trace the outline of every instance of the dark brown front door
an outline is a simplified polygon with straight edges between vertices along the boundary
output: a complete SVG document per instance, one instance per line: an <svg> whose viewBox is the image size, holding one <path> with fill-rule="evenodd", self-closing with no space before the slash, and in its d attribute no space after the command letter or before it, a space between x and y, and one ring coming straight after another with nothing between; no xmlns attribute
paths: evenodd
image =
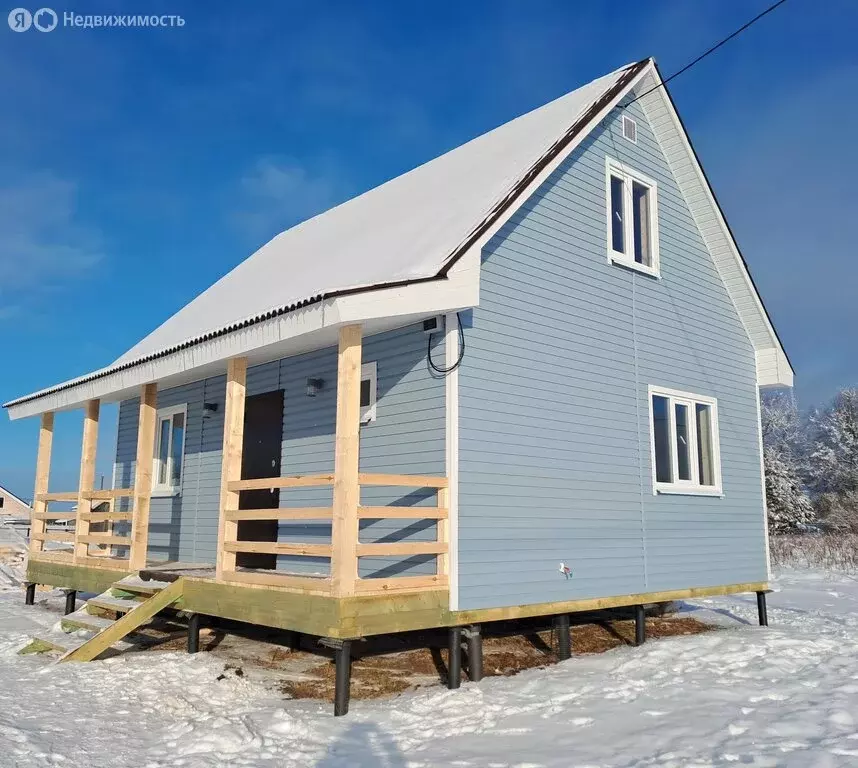
<svg viewBox="0 0 858 768"><path fill-rule="evenodd" d="M267 478L280 476L283 427L284 392L279 390L247 397L245 406L244 435L241 479ZM240 521L238 525L238 540L259 541L276 542L278 534L278 522L274 520ZM279 507L279 489L241 491L239 499L239 509L266 509ZM276 555L249 553L238 553L236 560L237 566L251 568L276 568Z"/></svg>

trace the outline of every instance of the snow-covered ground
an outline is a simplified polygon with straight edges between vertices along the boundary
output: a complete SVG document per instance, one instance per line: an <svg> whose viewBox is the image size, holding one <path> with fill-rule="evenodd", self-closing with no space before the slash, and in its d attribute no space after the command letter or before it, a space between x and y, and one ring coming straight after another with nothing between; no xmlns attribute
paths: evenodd
<svg viewBox="0 0 858 768"><path fill-rule="evenodd" d="M237 767L432 766L844 766L858 763L858 581L849 577L789 570L777 578L778 593L769 596L770 629L758 628L753 595L695 601L685 606L694 616L721 624L722 631L650 642L642 648L624 648L505 678L493 678L452 691L432 688L385 701L353 702L349 717L333 719L330 704L283 700L256 683L232 676L217 680L224 667L205 654L133 654L97 663L52 665L46 657L19 657L14 654L33 631L58 619L61 597L48 596L48 607L25 608L19 591L0 592L0 766L132 767L137 768L233 766Z"/></svg>

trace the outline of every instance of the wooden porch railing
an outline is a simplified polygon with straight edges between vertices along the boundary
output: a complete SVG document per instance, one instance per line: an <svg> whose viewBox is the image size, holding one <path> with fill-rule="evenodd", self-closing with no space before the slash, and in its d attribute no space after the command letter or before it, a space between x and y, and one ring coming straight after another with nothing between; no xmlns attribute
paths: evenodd
<svg viewBox="0 0 858 768"><path fill-rule="evenodd" d="M358 573L357 560L362 557L409 557L419 555L433 555L438 558L436 574L382 578L356 578L352 590L356 594L382 593L445 587L448 583L447 560L448 549L447 530L448 510L445 505L448 487L448 478L429 476L359 473L358 486L381 486L437 489L439 498L438 504L432 507L402 506L357 506L355 521L354 573ZM436 520L438 524L436 540L428 542L406 541L398 542L360 543L357 522L362 519ZM332 574L337 548L333 540L329 543L262 542L237 540L234 533L223 541L223 550L234 557L238 553L255 553L330 558ZM333 593L333 578L301 576L265 569L239 570L232 568L223 572L222 579L228 582L250 583L326 593ZM299 521L304 520L333 520L333 507L292 508L285 507L273 509L226 509L223 514L225 520L232 522L255 520ZM333 486L334 475L305 475L298 476L229 481L226 488L232 493L251 490Z"/></svg>
<svg viewBox="0 0 858 768"><path fill-rule="evenodd" d="M447 477L359 472L358 456L360 437L360 387L362 328L355 324L339 329L334 473L241 480L247 358L230 358L227 369L216 575L218 581L262 584L345 597L353 595L441 588L449 584L449 486ZM100 401L86 403L79 488L73 492L47 492L54 418L52 413L42 414L30 551L35 558L61 559L78 564L106 566L117 562L132 572L146 566L157 408L155 383L141 386L135 477L131 489L94 490L96 448ZM304 543L238 540L238 522L258 520L293 521L330 519L332 531L330 543ZM333 488L332 506L270 509L238 509L241 491L319 487ZM434 541L389 541L366 543L359 541L360 521L366 519L435 520L438 533ZM238 569L235 555L247 553L329 558L330 576L317 577L282 574L273 569ZM437 565L435 574L361 579L358 560L365 557L407 558L414 556L435 556ZM361 486L375 486L435 489L438 498L435 506L373 506L361 504ZM75 519L75 531L47 531L49 520ZM52 512L48 506L54 502L77 502L77 512ZM72 544L72 552L44 552L44 544L52 541ZM115 522L130 522L130 535L116 535ZM115 501L129 497L131 510L117 512ZM94 510L93 503L108 501L108 512ZM109 523L107 532L91 531L91 525Z"/></svg>
<svg viewBox="0 0 858 768"><path fill-rule="evenodd" d="M139 570L145 566L148 541L149 506L151 493L157 387L153 383L142 385L139 419L135 478L133 488L99 490L94 488L96 451L100 405L98 400L88 401L85 410L79 486L77 491L63 492L49 492L48 487L55 415L51 412L42 414L37 459L31 530L30 555L34 558L108 567L116 563L129 570ZM53 520L75 520L75 531L48 531L48 523ZM50 504L56 502L76 502L77 511L50 511ZM45 542L72 543L71 551L45 551ZM130 536L116 535L113 527L115 522L131 522ZM131 510L116 512L115 501L122 498L131 498ZM91 531L91 525L108 523L108 532ZM107 512L93 509L94 503L108 501ZM127 551L127 556L113 556L114 548ZM90 546L99 546L99 551L91 552Z"/></svg>
<svg viewBox="0 0 858 768"><path fill-rule="evenodd" d="M359 325L348 325L339 329L336 395L337 399L333 473L256 479L241 479L246 389L247 357L228 360L225 407L216 580L247 582L332 594L337 597L402 590L433 589L447 585L449 572L448 479L441 477L359 472L362 330ZM250 520L331 520L330 543L255 542L238 540L238 522ZM239 510L239 498L242 491L332 486L332 507L322 507ZM437 536L434 542L389 542L363 543L359 541L360 519L428 519L437 521ZM238 569L236 555L244 552L326 558L330 560L330 574L327 578L282 574L273 569ZM363 579L359 577L359 560L363 557L386 557L405 558L418 555L434 556L437 560L436 573L431 575ZM361 485L431 488L437 490L437 502L435 507L365 506L361 504Z"/></svg>
<svg viewBox="0 0 858 768"><path fill-rule="evenodd" d="M112 548L131 549L131 536L114 535L113 522L133 522L133 511L115 511L114 504L117 499L134 496L134 489L110 489L78 492L44 492L36 494L35 501L44 511L32 512L31 553L35 551L37 558L80 564L111 565L115 562L127 565L128 557L111 555ZM87 508L91 510L92 502L109 501L108 511L50 511L49 504L59 502L80 502L81 498L88 502ZM75 531L47 531L47 524L61 520L75 520ZM53 541L74 544L71 550L44 551L44 543ZM110 523L109 532L90 532L89 525ZM102 551L90 552L90 545L100 546ZM85 531L78 521L87 523ZM36 530L37 523L41 523L40 530ZM96 563L90 561L97 557Z"/></svg>

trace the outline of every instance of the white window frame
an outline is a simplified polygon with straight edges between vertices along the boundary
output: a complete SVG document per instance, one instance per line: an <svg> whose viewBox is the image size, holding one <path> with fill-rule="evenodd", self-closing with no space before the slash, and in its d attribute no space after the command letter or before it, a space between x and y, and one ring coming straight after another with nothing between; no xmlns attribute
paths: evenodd
<svg viewBox="0 0 858 768"><path fill-rule="evenodd" d="M607 257L609 263L618 264L630 269L658 278L660 277L658 214L658 189L655 181L613 158L606 156L606 194L605 198L607 230ZM632 190L632 181L649 188L650 196L650 233L651 265L640 264L634 260L634 217L630 214L633 205ZM626 214L624 222L624 243L628 253L613 250L611 190L611 176L615 176L623 180L624 194L623 207Z"/></svg>
<svg viewBox="0 0 858 768"><path fill-rule="evenodd" d="M377 365L376 360L362 364L361 373L361 386L364 381L369 380L370 384L370 400L368 406L361 406L360 421L362 425L376 421L377 413Z"/></svg>
<svg viewBox="0 0 858 768"><path fill-rule="evenodd" d="M184 474L188 428L187 413L187 403L158 409L155 424L155 435L152 496L180 496ZM170 483L162 484L158 482L161 466L160 454L161 422L165 419L171 419L167 457L167 463L165 475L168 479L172 477L172 443L173 437L172 418L181 413L184 417L184 437L182 449L182 463L178 485Z"/></svg>
<svg viewBox="0 0 858 768"><path fill-rule="evenodd" d="M718 404L716 398L650 385L648 389L648 400L650 431L650 444L653 494L677 494L714 496L723 497L719 427ZM678 479L678 455L676 449L675 404L689 406L689 452L691 475L691 480L681 480L675 479L669 483L657 481L653 395L668 399L668 423L671 458L671 476ZM713 473L714 485L701 485L699 479L696 408L698 404L711 407L711 428Z"/></svg>

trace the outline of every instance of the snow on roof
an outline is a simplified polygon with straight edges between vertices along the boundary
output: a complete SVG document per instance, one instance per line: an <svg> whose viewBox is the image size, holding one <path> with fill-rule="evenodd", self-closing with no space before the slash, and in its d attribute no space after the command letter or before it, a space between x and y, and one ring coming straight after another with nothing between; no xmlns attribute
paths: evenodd
<svg viewBox="0 0 858 768"><path fill-rule="evenodd" d="M494 206L502 200L529 169L628 69L628 65L507 123L361 195L281 233L214 284L115 361L114 365L126 364L236 324L339 291L383 285L434 276Z"/></svg>

